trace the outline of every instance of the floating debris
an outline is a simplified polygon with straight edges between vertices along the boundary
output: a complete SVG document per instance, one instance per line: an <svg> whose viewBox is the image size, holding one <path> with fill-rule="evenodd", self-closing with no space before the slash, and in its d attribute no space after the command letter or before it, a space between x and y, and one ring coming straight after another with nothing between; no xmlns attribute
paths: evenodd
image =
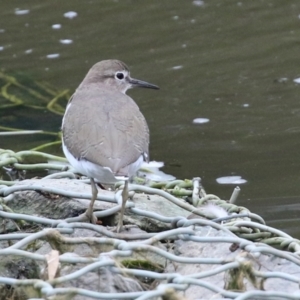
<svg viewBox="0 0 300 300"><path fill-rule="evenodd" d="M75 18L75 16L76 18L78 14L76 13L78 12L71 11L64 13L64 17L71 19Z"/></svg>
<svg viewBox="0 0 300 300"><path fill-rule="evenodd" d="M178 70L183 68L183 66L181 65L176 66L172 67L173 70Z"/></svg>
<svg viewBox="0 0 300 300"><path fill-rule="evenodd" d="M211 120L210 119L206 118L195 118L193 121L194 124L202 124L207 123Z"/></svg>
<svg viewBox="0 0 300 300"><path fill-rule="evenodd" d="M298 84L300 84L300 77L293 80L293 81Z"/></svg>
<svg viewBox="0 0 300 300"><path fill-rule="evenodd" d="M27 9L22 10L18 8L15 9L15 14L18 15L24 15L29 13L30 11L31 10Z"/></svg>
<svg viewBox="0 0 300 300"><path fill-rule="evenodd" d="M61 24L53 24L52 27L52 29L60 29L62 27Z"/></svg>
<svg viewBox="0 0 300 300"><path fill-rule="evenodd" d="M194 2L193 0L193 5L201 7L205 5L205 2L201 0L195 0Z"/></svg>
<svg viewBox="0 0 300 300"><path fill-rule="evenodd" d="M69 39L61 39L60 42L62 44L72 44L73 42L73 40Z"/></svg>
<svg viewBox="0 0 300 300"><path fill-rule="evenodd" d="M223 176L225 177L220 177L216 179L217 183L222 184L243 184L247 182L248 181L244 179L243 180L241 176Z"/></svg>
<svg viewBox="0 0 300 300"><path fill-rule="evenodd" d="M54 59L59 57L61 55L57 53L54 54L48 54L46 57L49 59Z"/></svg>

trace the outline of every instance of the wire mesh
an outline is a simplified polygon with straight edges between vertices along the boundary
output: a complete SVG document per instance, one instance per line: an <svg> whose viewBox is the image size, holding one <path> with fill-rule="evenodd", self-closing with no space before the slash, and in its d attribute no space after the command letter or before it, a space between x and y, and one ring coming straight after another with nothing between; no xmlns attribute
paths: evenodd
<svg viewBox="0 0 300 300"><path fill-rule="evenodd" d="M80 216L62 219L54 219L32 214L15 213L10 206L16 194L29 190L75 198L90 199L91 193L68 191L49 185L29 184L16 181L0 181L0 217L2 224L0 239L0 286L2 295L0 299L188 299L300 299L299 284L300 258L300 245L298 240L279 230L266 225L260 216L252 213L247 209L234 204L238 193L236 188L229 201L221 200L216 195L207 195L201 186L200 178L189 181L177 181L165 183L147 183L151 186L130 184L130 192L163 197L164 202L177 206L186 211L185 215L166 216L161 213L139 208L135 201L128 201L127 206L128 213L139 218L155 220L164 224L168 228L161 232L148 232L144 230L135 230L135 226L128 226L126 231L118 234L110 227L82 222ZM52 163L25 163L28 156L34 156L38 160L54 160L58 158L43 153L26 151L15 153L9 150L0 149L0 165L10 171L30 169L43 169L60 171L40 180L70 178L77 183L73 172L60 164ZM94 213L99 219L114 215L121 209L121 190L103 195L99 193L98 200L112 205L111 207ZM217 217L205 208L207 202L226 211L227 216ZM16 225L11 232L6 228L8 219Z"/></svg>

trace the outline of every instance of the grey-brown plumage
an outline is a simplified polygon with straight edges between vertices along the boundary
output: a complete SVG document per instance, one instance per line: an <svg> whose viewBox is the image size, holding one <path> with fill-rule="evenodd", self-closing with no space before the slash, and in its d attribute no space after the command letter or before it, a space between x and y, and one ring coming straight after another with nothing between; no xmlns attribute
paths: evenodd
<svg viewBox="0 0 300 300"><path fill-rule="evenodd" d="M77 159L83 159L101 166L109 167L115 175L126 175L126 166L135 162L142 155L148 156L149 136L149 130L145 119L135 102L128 96L119 91L116 102L116 91L112 91L96 83L89 83L79 88L75 93L64 119L63 132L64 142L71 154Z"/></svg>
<svg viewBox="0 0 300 300"><path fill-rule="evenodd" d="M71 165L79 172L91 178L93 197L87 214L89 218L93 219L92 214L93 204L97 195L97 190L94 183L94 178L103 183L112 183L117 180L116 176L122 176L129 179L138 170L144 160L148 161L149 137L149 130L145 119L135 102L124 93L131 87L141 87L159 89L155 85L139 80L131 78L127 65L117 60L106 60L95 64L90 70L70 100L65 113L62 126L63 138L63 150ZM122 208L123 212L126 201L124 199Z"/></svg>
<svg viewBox="0 0 300 300"><path fill-rule="evenodd" d="M130 78L127 66L122 62L115 60L109 60L100 62L94 65L88 73L72 97L64 117L62 129L63 133L63 141L70 154L78 160L85 160L97 165L110 168L114 175L119 176L132 176L129 171L128 166L136 162L142 154L148 160L149 136L149 130L145 119L135 102L128 96L125 93L128 88L136 86L156 88L156 86L137 80ZM124 75L124 79L120 80L115 76L117 72Z"/></svg>

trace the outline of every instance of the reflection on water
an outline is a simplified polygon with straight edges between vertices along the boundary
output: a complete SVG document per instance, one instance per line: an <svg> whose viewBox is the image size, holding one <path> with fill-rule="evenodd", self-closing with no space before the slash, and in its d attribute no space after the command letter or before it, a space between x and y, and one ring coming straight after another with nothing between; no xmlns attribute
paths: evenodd
<svg viewBox="0 0 300 300"><path fill-rule="evenodd" d="M216 178L228 176L240 176L248 182L241 186L240 204L264 216L275 225L282 226L281 220L292 220L283 228L289 232L295 228L299 212L296 206L292 218L284 207L288 198L296 205L300 192L299 119L300 115L299 98L300 87L297 83L300 73L298 59L299 54L300 6L299 1L184 1L174 0L164 1L154 0L149 2L124 0L100 1L75 1L69 2L28 0L17 5L12 1L7 1L1 6L0 51L1 66L10 72L21 71L38 80L48 82L60 89L74 89L94 63L103 59L116 58L127 62L135 75L157 84L162 88L155 96L131 91L148 122L151 133L150 159L166 162L165 171L181 178L200 176L207 191L228 199L234 186L217 184ZM1 114L0 125L10 124L17 128L59 131L61 118L41 111L34 115L21 106ZM36 143L36 137L21 137L22 148L32 148ZM2 137L1 147L15 149L15 140ZM269 218L268 210L273 207L280 208L281 213ZM200 118L204 118L210 121L202 125L191 121Z"/></svg>

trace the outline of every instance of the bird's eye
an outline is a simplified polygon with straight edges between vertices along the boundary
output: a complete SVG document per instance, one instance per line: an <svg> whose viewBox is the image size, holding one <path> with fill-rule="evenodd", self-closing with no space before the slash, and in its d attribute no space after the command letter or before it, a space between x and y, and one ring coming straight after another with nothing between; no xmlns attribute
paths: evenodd
<svg viewBox="0 0 300 300"><path fill-rule="evenodd" d="M120 72L118 72L117 74L116 72L116 77L120 80L124 79L124 74Z"/></svg>

